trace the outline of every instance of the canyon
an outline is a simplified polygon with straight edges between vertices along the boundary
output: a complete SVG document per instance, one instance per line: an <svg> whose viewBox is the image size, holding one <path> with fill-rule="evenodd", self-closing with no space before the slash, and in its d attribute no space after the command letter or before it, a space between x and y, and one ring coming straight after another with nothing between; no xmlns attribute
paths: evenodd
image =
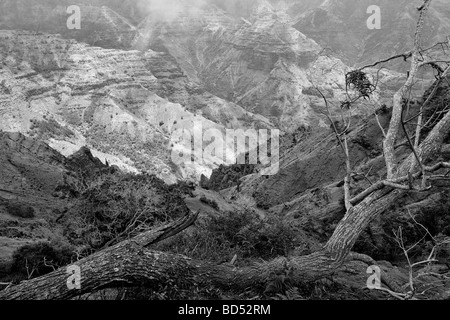
<svg viewBox="0 0 450 320"><path fill-rule="evenodd" d="M159 1L123 0L77 0L81 13L81 30L68 30L67 25L69 0L5 0L0 3L0 246L0 267L9 265L20 248L45 241L69 243L86 255L111 245L109 217L102 216L109 208L120 209L144 206L160 223L169 221L188 211L200 212L198 225L187 230L182 247L196 239L201 247L203 238L195 238L210 219L244 212L266 228L272 218L295 231L295 248L283 248L276 252L287 256L309 254L321 248L345 214L343 185L346 172L346 160L332 127L342 126L345 116L351 120L346 132L352 168L350 191L354 193L364 190L387 175L383 160L383 138L392 117L392 95L404 84L410 63L400 59L364 70L375 87L369 99L360 99L347 111L342 103L356 94L346 81L346 74L357 68L397 54L403 54L412 48L417 12L416 4L410 1L364 0L356 4L350 0L248 0L176 2L178 11L168 11ZM417 232L408 216L412 212L438 236L449 235L447 212L450 197L443 181L440 189L435 188L403 197L364 231L355 245L355 251L369 255L400 284L407 282L408 273L391 231L402 226L412 238ZM177 132L190 132L194 137L207 131L222 133L215 136L214 145L223 146L223 154L235 156L235 142L225 138L227 130L280 131L277 171L270 175L261 174L267 166L260 164L225 166L203 151L211 151L211 141L202 141L199 148L193 140L176 138ZM444 40L450 32L450 4L445 0L435 0L425 27L424 47ZM367 265L360 261L349 263L336 274L334 285L367 298L380 298L383 294L364 292ZM421 73L411 91L411 117L425 99L436 79L431 67ZM381 6L382 29L370 31L366 25L369 5ZM439 108L449 101L449 81L442 83L429 108ZM84 224L86 203L96 209L92 224L109 230L94 231ZM445 272L450 251L446 248L439 255L437 270ZM239 229L233 249L245 245L238 237L253 230L250 224ZM448 281L429 295L435 298L447 297ZM188 162L174 163L174 152L189 154ZM409 153L408 146L403 143L395 150L402 159ZM419 257L431 245L427 242L414 252ZM271 243L265 235L258 235L258 245ZM445 149L437 160L448 161L450 153ZM234 257L224 255L222 263L226 263ZM275 234L274 239L284 239L285 234ZM423 283L437 280L428 275Z"/></svg>
<svg viewBox="0 0 450 320"><path fill-rule="evenodd" d="M55 3L44 1L35 3L35 7L23 12L20 5L5 1L2 12L9 12L1 17L0 24L31 31L2 31L1 54L3 58L1 102L2 121L0 130L29 133L33 123L51 122L74 133L69 136L39 133L52 146L66 155L85 144L110 162L132 171L143 170L156 174L172 182L181 177L197 180L203 174L210 175L213 167L173 168L169 160L171 131L184 126L192 127L192 122L198 115L206 128L277 128L288 134L300 128L328 128L324 101L315 88L319 88L333 103L333 114L339 111L339 102L345 98L345 73L351 69L337 58L325 54L322 47L291 26L293 18L265 1L258 1L243 21L211 4L195 11L180 15L173 21L163 21L149 17L143 18L134 26L112 9L105 6L80 5L83 19L83 30L68 30L62 23L67 14L62 3L47 11ZM379 75L384 85L370 102L361 104L355 111L361 114L370 113L386 102L402 75L383 70ZM127 8L114 3L110 6L117 10ZM46 33L35 34L34 28ZM101 42L92 38L96 33Z"/></svg>

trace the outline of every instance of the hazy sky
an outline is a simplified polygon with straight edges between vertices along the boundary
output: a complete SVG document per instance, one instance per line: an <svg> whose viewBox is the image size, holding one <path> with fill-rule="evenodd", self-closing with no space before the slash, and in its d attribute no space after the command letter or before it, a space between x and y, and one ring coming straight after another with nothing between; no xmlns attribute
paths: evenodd
<svg viewBox="0 0 450 320"><path fill-rule="evenodd" d="M173 20L182 12L188 12L193 14L199 10L202 6L206 4L206 0L140 0L140 6L142 10L145 10L149 14L155 19L169 21Z"/></svg>

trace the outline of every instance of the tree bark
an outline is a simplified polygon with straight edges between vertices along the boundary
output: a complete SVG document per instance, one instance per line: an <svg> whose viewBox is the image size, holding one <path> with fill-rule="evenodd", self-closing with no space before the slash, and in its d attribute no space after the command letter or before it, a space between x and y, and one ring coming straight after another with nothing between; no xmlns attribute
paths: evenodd
<svg viewBox="0 0 450 320"><path fill-rule="evenodd" d="M70 299L83 294L94 292L101 289L122 286L133 286L144 285L150 287L155 287L164 282L175 281L180 285L186 287L195 285L202 286L210 285L227 288L245 288L257 285L265 285L275 275L294 271L292 275L297 281L311 280L329 273L335 268L334 263L325 252L320 252L308 256L291 259L281 258L239 269L234 268L228 265L216 265L208 262L198 261L181 255L166 253L148 249L148 246L169 237L186 228L194 222L198 215L190 214L182 219L166 226L150 231L89 256L73 264L81 269L81 284L80 289L69 289L67 282L70 276L65 268L61 268L51 273L22 283L0 292L0 300L18 299L23 300Z"/></svg>

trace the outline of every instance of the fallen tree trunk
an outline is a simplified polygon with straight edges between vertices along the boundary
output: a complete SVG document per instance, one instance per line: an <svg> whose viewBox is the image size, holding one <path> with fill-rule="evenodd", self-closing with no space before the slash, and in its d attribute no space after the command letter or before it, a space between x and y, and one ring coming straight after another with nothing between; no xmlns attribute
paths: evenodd
<svg viewBox="0 0 450 320"><path fill-rule="evenodd" d="M160 283L174 282L183 287L212 285L218 287L240 289L257 286L263 286L272 280L276 275L287 274L294 283L299 283L316 280L333 273L344 263L345 259L358 235L370 218L383 210L383 206L370 206L370 212L366 212L365 217L354 225L352 218L348 218L345 223L346 227L339 230L345 230L345 234L332 238L340 241L330 241L323 250L309 255L290 258L281 257L268 262L255 264L251 266L239 269L228 265L218 265L207 262L197 261L184 256L156 251L146 248L150 245L167 238L186 228L194 222L197 216L191 214L181 220L164 227L149 231L130 240L125 241L78 261L74 265L80 267L81 277L80 289L69 289L67 282L70 276L66 268L62 268L41 277L27 281L0 292L0 299L17 299L32 300L55 299L70 299L83 294L94 292L101 289L123 286L131 286L144 285L148 287L157 287ZM347 237L354 240L340 242L341 236Z"/></svg>
<svg viewBox="0 0 450 320"><path fill-rule="evenodd" d="M217 265L207 262L197 261L181 255L165 253L152 250L146 247L176 234L191 225L197 219L198 213L188 215L180 220L163 227L152 230L133 238L101 251L74 263L80 270L80 289L69 289L67 282L71 275L66 268L61 268L51 273L25 282L0 292L0 299L42 300L47 299L70 299L83 294L94 292L101 289L122 286L145 285L149 287L155 287L164 282L174 281L185 287L195 285L211 285L223 287L245 288L260 284L266 284L273 276L294 268L299 281L329 273L333 270L333 261L323 252L293 259L279 258L266 263L262 263L240 269L227 265Z"/></svg>
<svg viewBox="0 0 450 320"><path fill-rule="evenodd" d="M79 267L81 272L81 290L71 290L67 284L67 280L72 275L68 273L66 268L61 268L51 273L38 278L27 281L11 288L0 291L0 299L69 299L82 293L91 292L103 287L114 287L114 283L131 283L139 279L137 268L154 265L144 258L151 257L158 262L158 255L145 255L144 252L150 253L153 252L145 248L150 245L159 242L177 234L193 224L196 220L199 213L194 214L191 213L181 219L158 228L147 231L129 240L124 241L76 262L72 265ZM154 279L150 272L145 278ZM159 272L157 267L155 273L155 278ZM128 277L136 273L136 277ZM161 271L165 271L163 265Z"/></svg>

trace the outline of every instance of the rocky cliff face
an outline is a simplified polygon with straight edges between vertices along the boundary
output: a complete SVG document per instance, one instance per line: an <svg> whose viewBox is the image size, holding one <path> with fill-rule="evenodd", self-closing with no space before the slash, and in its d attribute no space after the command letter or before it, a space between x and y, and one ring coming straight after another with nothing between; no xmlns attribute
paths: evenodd
<svg viewBox="0 0 450 320"><path fill-rule="evenodd" d="M137 52L114 51L91 47L51 35L37 35L27 32L3 31L1 37L0 51L4 61L1 70L1 79L3 90L1 98L2 130L35 133L49 139L57 139L53 142L58 146L58 141L76 145L93 142L100 152L103 147L94 142L120 145L121 132L125 132L131 136L139 134L144 136L148 133L152 138L154 132L145 121L135 121L132 113L126 109L126 97L132 88L138 87L151 88L156 85L156 80L146 67ZM110 135L111 140L103 141L91 138L98 137L101 133ZM52 127L62 126L73 133L52 131ZM116 92L110 92L108 88Z"/></svg>
<svg viewBox="0 0 450 320"><path fill-rule="evenodd" d="M70 186L75 186L80 184L78 173L82 170L100 170L106 167L99 160L92 157L82 157L79 153L68 159L41 141L27 137L19 133L10 133L0 132L0 258L0 265L11 260L14 250L21 246L35 242L58 238L63 236L63 228L57 225L57 218L66 212L73 203L69 199L68 193L57 191L62 187L70 189Z"/></svg>
<svg viewBox="0 0 450 320"><path fill-rule="evenodd" d="M378 0L374 1L368 0L359 1L345 0L326 0L318 7L303 14L299 17L295 28L316 41L322 46L332 49L344 62L350 65L356 64L360 66L372 63L381 59L385 58L411 50L414 40L414 32L417 22L419 2ZM450 11L450 3L445 0L433 1L424 29L423 47L425 48L445 39L445 35L450 33L450 24L448 18ZM381 10L381 29L370 30L367 26L367 21L372 13L367 13L367 9L373 5L379 6ZM400 60L389 65L390 68L400 71L409 70L409 64Z"/></svg>
<svg viewBox="0 0 450 320"><path fill-rule="evenodd" d="M221 130L225 128L255 126L271 127L270 122L262 116L253 115L237 105L214 96L189 79L170 55L150 51L126 51L93 47L53 35L36 35L30 32L1 31L0 53L3 62L0 79L1 86L0 109L2 119L0 129L6 131L16 131L38 136L63 153L67 155L86 144L93 148L93 152L101 158L130 171L143 170L163 176L171 182L176 178L170 158L170 136L173 131L181 127L192 128L194 119L202 122L205 128L214 127ZM188 173L184 172L182 176L209 174L211 167L200 165Z"/></svg>
<svg viewBox="0 0 450 320"><path fill-rule="evenodd" d="M263 115L284 131L291 132L301 126L310 127L325 127L323 112L325 106L322 98L314 87L320 88L335 107L345 98L345 73L350 70L342 61L326 53L321 46L291 26L292 18L266 1L257 1L249 17L237 21L232 19L222 10L212 7L205 7L197 16L181 15L174 21L161 23L150 20L145 21L139 26L140 34L145 36L136 41L139 47L146 46L155 51L165 51L174 58L189 78L203 86L206 90L217 96L241 106L252 113ZM372 103L379 106L383 97L375 96ZM357 109L366 112L374 108L373 104ZM394 77L388 72L382 73L382 78Z"/></svg>

